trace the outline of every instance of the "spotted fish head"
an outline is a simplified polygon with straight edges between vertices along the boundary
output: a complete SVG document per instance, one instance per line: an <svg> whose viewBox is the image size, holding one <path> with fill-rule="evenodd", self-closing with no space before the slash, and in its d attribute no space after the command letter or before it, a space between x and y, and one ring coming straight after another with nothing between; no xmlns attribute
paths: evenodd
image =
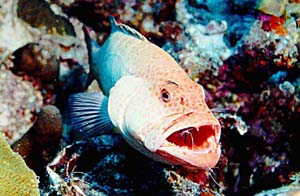
<svg viewBox="0 0 300 196"><path fill-rule="evenodd" d="M121 79L111 91L109 103L109 111L113 124L118 127L126 140L134 147L151 158L159 160L166 163L181 165L194 169L214 167L218 161L220 156L220 147L219 143L220 135L220 125L217 119L213 115L206 104L204 98L204 91L202 87L193 81L183 85L173 81L162 81L155 83L142 79L129 77L123 80Z"/></svg>

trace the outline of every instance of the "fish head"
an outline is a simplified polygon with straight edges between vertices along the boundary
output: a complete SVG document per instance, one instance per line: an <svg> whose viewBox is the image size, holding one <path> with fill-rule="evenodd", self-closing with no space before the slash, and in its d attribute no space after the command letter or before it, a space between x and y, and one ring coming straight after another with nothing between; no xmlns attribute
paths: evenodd
<svg viewBox="0 0 300 196"><path fill-rule="evenodd" d="M218 161L221 153L219 142L221 132L219 123L207 106L205 102L204 91L201 85L191 81L183 85L177 82L171 81L150 82L146 80L130 78L131 81L127 80L121 84L117 84L110 96L112 100L109 104L110 115L113 123L120 128L122 134L129 144L148 156L159 161L174 165L181 165L192 169L207 168L214 167ZM120 103L120 97L125 98Z"/></svg>
<svg viewBox="0 0 300 196"><path fill-rule="evenodd" d="M145 128L144 132L148 133L145 138L145 146L152 151L156 153L164 159L173 164L179 164L189 168L210 168L215 166L219 159L221 152L219 143L221 131L220 124L210 110L205 102L205 96L203 87L195 82L191 81L184 85L171 81L166 81L157 86L156 98L160 101L161 106L160 111L156 111L153 107L153 113L161 114L160 117L160 124L154 123Z"/></svg>

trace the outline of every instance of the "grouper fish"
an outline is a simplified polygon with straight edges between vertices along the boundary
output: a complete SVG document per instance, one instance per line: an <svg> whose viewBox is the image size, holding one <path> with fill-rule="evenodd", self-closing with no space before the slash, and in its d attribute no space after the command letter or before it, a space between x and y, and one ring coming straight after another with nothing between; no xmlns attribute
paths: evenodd
<svg viewBox="0 0 300 196"><path fill-rule="evenodd" d="M221 153L219 141L221 132L220 124L210 110L205 102L205 96L203 87L190 79L188 75L167 52L150 42L141 34L129 26L118 23L112 16L110 19L111 33L102 46L98 45L96 41L88 39L87 43L90 55L90 72L96 79L103 93L81 93L71 95L68 102L67 111L71 127L84 135L91 133L100 134L114 127L131 146L152 159L173 165L181 165L190 169L205 169L214 167L218 161Z"/></svg>

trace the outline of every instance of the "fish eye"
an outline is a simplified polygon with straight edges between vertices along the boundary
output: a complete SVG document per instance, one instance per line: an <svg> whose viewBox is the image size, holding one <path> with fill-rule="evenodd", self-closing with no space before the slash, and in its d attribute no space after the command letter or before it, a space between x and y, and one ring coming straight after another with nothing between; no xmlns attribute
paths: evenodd
<svg viewBox="0 0 300 196"><path fill-rule="evenodd" d="M170 96L169 92L165 89L162 89L161 92L161 99L165 102L169 102L171 97Z"/></svg>

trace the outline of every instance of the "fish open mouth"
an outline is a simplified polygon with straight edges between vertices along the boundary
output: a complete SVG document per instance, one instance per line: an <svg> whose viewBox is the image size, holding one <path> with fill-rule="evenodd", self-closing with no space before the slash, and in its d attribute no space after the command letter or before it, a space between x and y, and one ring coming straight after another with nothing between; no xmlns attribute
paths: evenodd
<svg viewBox="0 0 300 196"><path fill-rule="evenodd" d="M218 125L204 125L197 128L195 127L188 127L174 132L166 138L167 141L177 146L182 147L186 147L189 149L198 150L211 149L215 149L218 142L217 137L216 139L216 134L218 130Z"/></svg>
<svg viewBox="0 0 300 196"><path fill-rule="evenodd" d="M217 163L221 155L221 151L219 143L220 135L220 124L214 123L209 124L205 124L198 127L190 126L172 132L167 136L162 145L158 148L157 153L159 155L169 162L169 163L182 165L186 167L191 169L208 168L214 167Z"/></svg>

